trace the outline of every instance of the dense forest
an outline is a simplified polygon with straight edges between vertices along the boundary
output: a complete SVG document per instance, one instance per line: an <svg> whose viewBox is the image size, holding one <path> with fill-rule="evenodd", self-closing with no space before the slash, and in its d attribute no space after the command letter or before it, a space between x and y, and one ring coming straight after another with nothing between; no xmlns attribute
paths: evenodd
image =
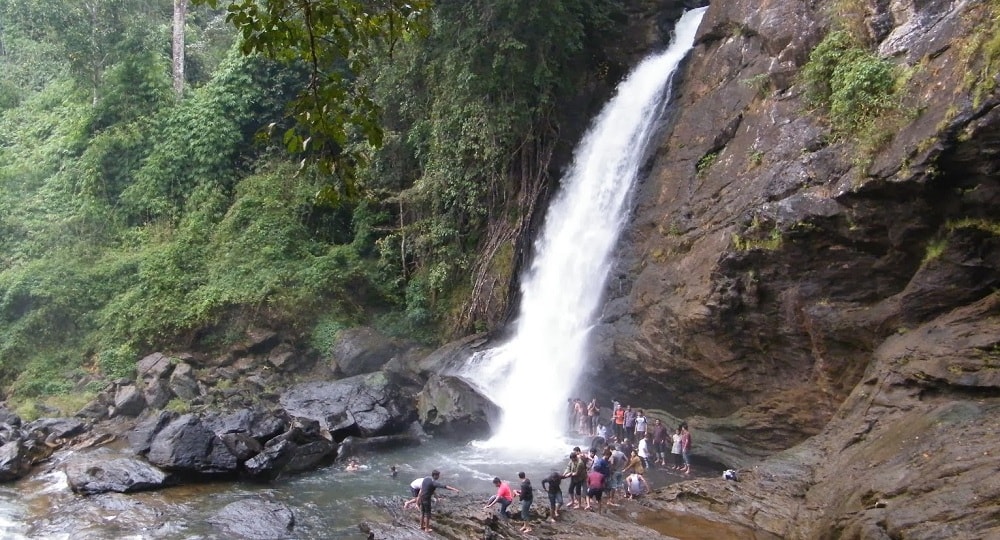
<svg viewBox="0 0 1000 540"><path fill-rule="evenodd" d="M154 350L222 348L253 326L280 329L318 351L328 349L339 328L361 323L433 343L464 332L495 328L507 316L507 297L539 199L550 189L558 162L572 144L562 132L583 122L589 111L573 98L612 74L600 51L623 16L609 0L447 0L443 1L355 0L1 0L0 7L0 375L4 398L26 418L55 410L69 412L88 400L105 380L130 375L138 358Z"/></svg>

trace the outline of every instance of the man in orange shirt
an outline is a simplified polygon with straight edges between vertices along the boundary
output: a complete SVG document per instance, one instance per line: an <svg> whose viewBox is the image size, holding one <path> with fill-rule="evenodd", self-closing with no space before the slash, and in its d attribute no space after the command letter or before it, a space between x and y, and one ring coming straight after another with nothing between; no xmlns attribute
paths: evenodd
<svg viewBox="0 0 1000 540"><path fill-rule="evenodd" d="M624 428L625 412L621 405L617 404L615 407L613 414L614 424L614 435L616 438L616 442L620 443L624 440L625 432Z"/></svg>

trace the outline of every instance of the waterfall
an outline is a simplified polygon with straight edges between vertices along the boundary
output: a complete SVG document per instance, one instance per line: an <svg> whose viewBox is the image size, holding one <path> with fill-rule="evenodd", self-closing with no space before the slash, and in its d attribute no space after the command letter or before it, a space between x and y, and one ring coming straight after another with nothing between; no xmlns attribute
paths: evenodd
<svg viewBox="0 0 1000 540"><path fill-rule="evenodd" d="M559 440L565 429L568 400L588 360L588 335L601 300L607 275L612 264L612 252L630 212L630 198L646 148L664 104L669 101L669 81L680 62L693 45L696 32L706 7L685 13L675 26L674 38L668 49L645 59L618 87L615 96L602 110L575 151L573 162L549 210L541 233L534 245L534 258L530 268L522 278L522 300L513 338L499 347L476 353L460 372L503 409L503 415L490 446L522 449L528 440L534 448Z"/></svg>

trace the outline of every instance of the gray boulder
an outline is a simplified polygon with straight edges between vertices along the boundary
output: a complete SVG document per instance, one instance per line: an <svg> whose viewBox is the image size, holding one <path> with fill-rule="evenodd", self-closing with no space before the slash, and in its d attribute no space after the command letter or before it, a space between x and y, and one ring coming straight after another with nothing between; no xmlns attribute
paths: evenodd
<svg viewBox="0 0 1000 540"><path fill-rule="evenodd" d="M297 449L297 444L285 439L275 439L270 441L264 446L263 450L244 463L244 470L249 477L258 480L272 480L278 477L292 459Z"/></svg>
<svg viewBox="0 0 1000 540"><path fill-rule="evenodd" d="M144 399L147 405L155 409L161 409L167 405L173 397L173 393L166 380L160 379L154 379L146 383L143 392Z"/></svg>
<svg viewBox="0 0 1000 540"><path fill-rule="evenodd" d="M133 385L126 385L119 387L116 393L114 403L114 416L125 416L134 417L139 416L146 407L145 396Z"/></svg>
<svg viewBox="0 0 1000 540"><path fill-rule="evenodd" d="M74 492L86 495L110 492L125 493L156 489L166 486L170 477L167 473L142 460L128 457L113 457L105 452L94 452L89 454L73 456L66 464L64 468L69 486Z"/></svg>
<svg viewBox="0 0 1000 540"><path fill-rule="evenodd" d="M88 428L86 423L76 418L41 418L23 426L23 431L41 438L51 440L55 438L62 439L68 439L86 432Z"/></svg>
<svg viewBox="0 0 1000 540"><path fill-rule="evenodd" d="M168 383L171 391L178 397L186 401L190 401L197 397L200 393L198 383L194 375L194 370L190 364L186 363L180 363L175 368L171 374Z"/></svg>
<svg viewBox="0 0 1000 540"><path fill-rule="evenodd" d="M168 378L175 367L170 357L160 352L155 352L141 359L137 364L137 379L146 382L154 380L162 380Z"/></svg>
<svg viewBox="0 0 1000 540"><path fill-rule="evenodd" d="M288 431L268 441L262 451L244 464L244 469L250 477L261 480L270 480L285 472L298 472L312 469L336 456L336 448L327 431L320 428L319 421L297 417Z"/></svg>
<svg viewBox="0 0 1000 540"><path fill-rule="evenodd" d="M337 450L337 459L339 460L364 453L375 452L403 447L418 446L422 444L421 434L417 431L411 430L410 432L401 434L368 438L348 437L341 442Z"/></svg>
<svg viewBox="0 0 1000 540"><path fill-rule="evenodd" d="M175 471L213 475L235 472L238 464L237 459L215 433L203 425L198 416L187 414L174 420L164 427L153 437L147 457L149 462L168 471Z"/></svg>
<svg viewBox="0 0 1000 540"><path fill-rule="evenodd" d="M280 398L280 404L289 416L317 420L322 428L328 430L335 440L341 440L350 435L368 437L400 433L406 430L411 422L416 419L416 410L413 403L414 388L405 385L405 381L394 375L378 372L335 381L317 381L300 384L287 390Z"/></svg>
<svg viewBox="0 0 1000 540"><path fill-rule="evenodd" d="M178 417L177 413L166 411L161 411L141 420L133 429L128 432L127 437L129 445L132 451L139 455L144 455L148 453L153 440L157 433L172 421Z"/></svg>
<svg viewBox="0 0 1000 540"><path fill-rule="evenodd" d="M238 433L243 433L262 443L287 431L291 422L282 410L271 411L261 408L250 408L248 409L240 409L232 413L207 415L202 418L204 425L219 435Z"/></svg>
<svg viewBox="0 0 1000 540"><path fill-rule="evenodd" d="M30 471L31 465L31 461L28 456L25 448L20 439L15 439L0 446L0 482L6 482L16 480L24 476Z"/></svg>
<svg viewBox="0 0 1000 540"><path fill-rule="evenodd" d="M271 540L291 537L295 522L294 514L288 506L268 498L249 498L234 502L226 506L208 520L224 537L235 538Z"/></svg>
<svg viewBox="0 0 1000 540"><path fill-rule="evenodd" d="M454 376L440 376L435 374L430 377L422 390L417 396L417 408L420 421L426 431L431 434L469 439L488 435L491 429L491 425L499 417L500 411L497 406L462 378Z"/></svg>
<svg viewBox="0 0 1000 540"><path fill-rule="evenodd" d="M21 418L15 413L6 407L7 406L0 405L0 424L7 424L14 427L19 427L22 422Z"/></svg>
<svg viewBox="0 0 1000 540"><path fill-rule="evenodd" d="M348 377L377 371L402 349L398 343L369 327L360 327L343 330L339 333L331 351L334 360L341 373Z"/></svg>

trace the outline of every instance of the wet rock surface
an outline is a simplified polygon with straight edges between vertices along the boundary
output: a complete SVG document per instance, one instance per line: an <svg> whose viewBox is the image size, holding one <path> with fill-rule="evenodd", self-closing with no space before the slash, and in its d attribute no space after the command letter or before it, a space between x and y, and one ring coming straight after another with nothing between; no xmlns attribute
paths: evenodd
<svg viewBox="0 0 1000 540"><path fill-rule="evenodd" d="M171 481L169 474L145 461L131 456L125 456L105 451L96 451L91 453L74 455L64 464L64 469L70 489L77 493L88 495L110 492L125 493L163 488Z"/></svg>
<svg viewBox="0 0 1000 540"><path fill-rule="evenodd" d="M997 383L997 283L1000 278L1000 255L994 219L1000 203L1000 110L994 71L976 83L962 74L978 61L960 53L975 42L977 22L991 18L984 5L965 2L878 2L858 17L875 50L911 74L901 99L906 116L880 118L885 143L868 149L834 136L821 115L804 114L803 83L797 76L812 49L834 26L825 3L759 3L736 0L711 4L679 92L672 132L654 152L650 175L637 194L637 206L599 328L601 357L590 378L609 382L607 390L684 415L694 428L719 437L700 441L745 473L739 484L707 479L678 485L663 494L670 507L720 522L735 522L789 538L983 538L998 534L996 462L990 434L1000 389Z"/></svg>
<svg viewBox="0 0 1000 540"><path fill-rule="evenodd" d="M293 538L295 520L293 511L282 503L261 497L253 497L231 503L208 520L222 534L233 537L250 539L265 540L287 538Z"/></svg>

